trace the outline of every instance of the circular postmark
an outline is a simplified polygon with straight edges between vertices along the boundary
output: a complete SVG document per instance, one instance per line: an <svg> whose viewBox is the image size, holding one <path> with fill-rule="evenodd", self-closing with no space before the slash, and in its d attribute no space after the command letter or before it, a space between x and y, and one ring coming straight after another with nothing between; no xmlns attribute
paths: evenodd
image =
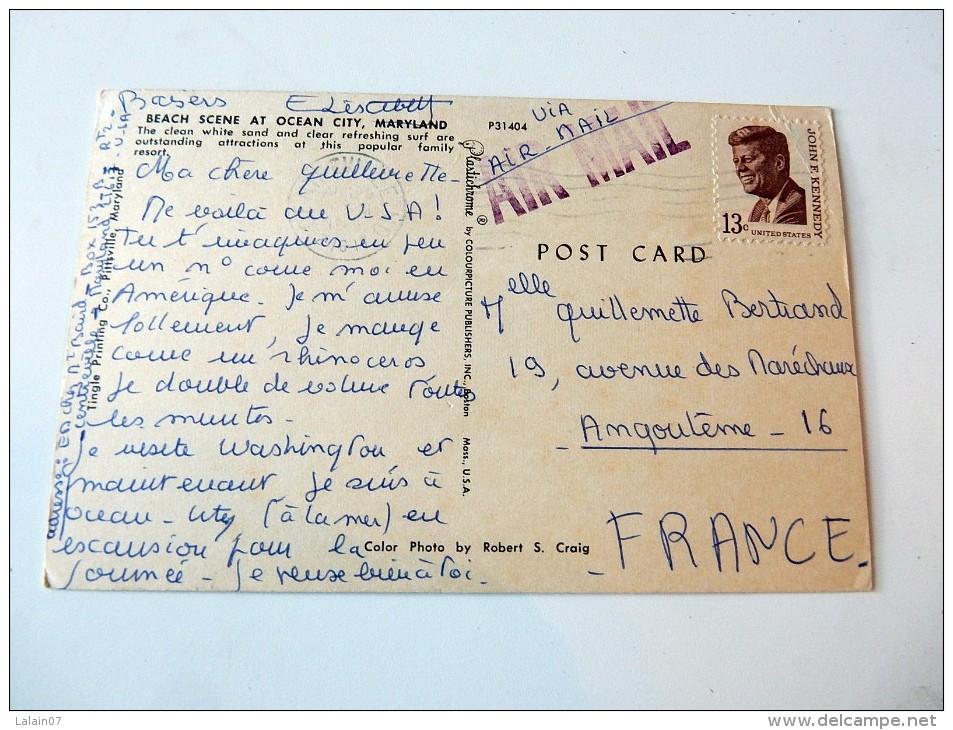
<svg viewBox="0 0 953 730"><path fill-rule="evenodd" d="M408 205L400 179L400 171L367 154L356 152L336 152L302 165L301 173L290 192L284 213L299 239L298 243L317 255L334 260L359 260L388 249L402 228L408 215Z"/></svg>

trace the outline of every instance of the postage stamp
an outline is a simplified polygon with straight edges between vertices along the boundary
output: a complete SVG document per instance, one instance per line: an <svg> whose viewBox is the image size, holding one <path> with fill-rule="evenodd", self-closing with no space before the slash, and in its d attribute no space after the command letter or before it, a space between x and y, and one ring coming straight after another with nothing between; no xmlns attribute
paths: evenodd
<svg viewBox="0 0 953 730"><path fill-rule="evenodd" d="M714 224L719 240L748 243L763 242L824 245L828 213L825 178L823 126L819 121L779 118L746 118L731 116L715 116L712 123L712 166L714 205Z"/></svg>

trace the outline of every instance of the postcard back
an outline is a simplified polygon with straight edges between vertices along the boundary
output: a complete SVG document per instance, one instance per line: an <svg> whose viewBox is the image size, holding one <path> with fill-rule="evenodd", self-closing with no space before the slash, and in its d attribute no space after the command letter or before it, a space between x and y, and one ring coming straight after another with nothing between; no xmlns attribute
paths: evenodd
<svg viewBox="0 0 953 730"><path fill-rule="evenodd" d="M101 94L72 300L47 531L45 583L52 588L247 591L595 592L867 591L872 583L862 430L840 181L831 114L827 109L621 100L498 99L432 95L121 90Z"/></svg>

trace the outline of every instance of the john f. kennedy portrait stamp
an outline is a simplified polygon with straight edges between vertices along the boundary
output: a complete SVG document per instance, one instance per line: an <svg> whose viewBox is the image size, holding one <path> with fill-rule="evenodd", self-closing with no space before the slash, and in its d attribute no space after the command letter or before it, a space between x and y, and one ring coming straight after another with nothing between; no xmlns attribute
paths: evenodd
<svg viewBox="0 0 953 730"><path fill-rule="evenodd" d="M800 119L770 118L751 118L716 116L712 124L714 223L719 239L724 241L794 243L824 245L827 206L825 191L824 148L820 122Z"/></svg>

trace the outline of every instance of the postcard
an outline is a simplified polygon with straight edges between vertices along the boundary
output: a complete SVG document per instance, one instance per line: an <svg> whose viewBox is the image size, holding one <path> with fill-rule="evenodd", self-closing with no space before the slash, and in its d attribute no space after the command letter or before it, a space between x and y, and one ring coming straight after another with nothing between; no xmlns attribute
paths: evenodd
<svg viewBox="0 0 953 730"><path fill-rule="evenodd" d="M872 575L859 384L839 170L831 112L822 108L615 100L477 98L432 93L230 92L125 89L101 93L96 123L69 324L46 536L45 584L51 588L127 590L611 593L869 591Z"/></svg>

